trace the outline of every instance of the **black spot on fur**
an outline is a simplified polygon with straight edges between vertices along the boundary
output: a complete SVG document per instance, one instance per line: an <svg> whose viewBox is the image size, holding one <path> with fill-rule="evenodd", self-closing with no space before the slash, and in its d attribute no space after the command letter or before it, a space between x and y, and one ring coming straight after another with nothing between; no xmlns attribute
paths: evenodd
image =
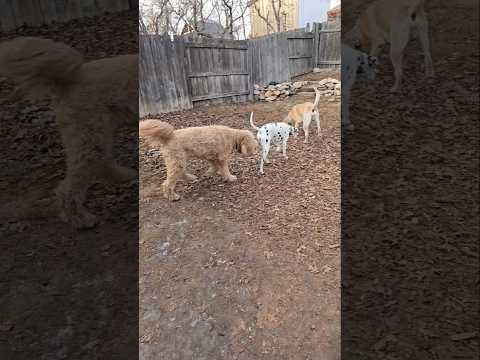
<svg viewBox="0 0 480 360"><path fill-rule="evenodd" d="M415 21L416 17L416 13L414 12L411 16L412 21Z"/></svg>

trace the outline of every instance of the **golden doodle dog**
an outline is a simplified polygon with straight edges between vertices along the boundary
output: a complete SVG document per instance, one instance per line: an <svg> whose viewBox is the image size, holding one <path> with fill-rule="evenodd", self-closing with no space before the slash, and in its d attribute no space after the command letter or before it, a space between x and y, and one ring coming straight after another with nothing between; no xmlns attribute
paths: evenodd
<svg viewBox="0 0 480 360"><path fill-rule="evenodd" d="M321 134L320 117L318 106L320 98L320 92L318 88L314 88L316 95L314 103L308 102L300 104L295 105L290 111L284 121L294 126L298 130L299 125L303 123L303 127L305 138L304 143L308 143L309 128L312 118L314 118L316 122L317 128L317 133L320 138Z"/></svg>
<svg viewBox="0 0 480 360"><path fill-rule="evenodd" d="M126 123L134 124L138 119L138 55L125 55L93 61L85 62L80 53L65 44L46 39L29 37L20 37L0 43L0 76L11 79L18 84L14 99L24 97L34 100L48 97L52 99L57 124L65 150L66 158L66 176L56 189L56 211L61 219L77 228L92 228L97 222L96 216L88 212L84 205L87 190L96 180L107 180L111 182L124 182L137 178L137 171L117 164L113 157L112 147L115 128Z"/></svg>
<svg viewBox="0 0 480 360"><path fill-rule="evenodd" d="M175 130L170 124L154 119L139 122L139 131L140 137L144 138L147 144L151 146L160 146L167 170L167 178L162 185L162 190L165 197L172 201L180 200L180 196L175 191L175 187L179 179L194 181L197 177L187 171L187 159L192 158L207 160L211 165L206 175L220 174L224 180L232 182L237 180L236 176L231 174L229 170L229 163L233 150L243 155L255 155L258 151L258 144L253 134L247 130L240 130L218 125L198 127L193 127Z"/></svg>
<svg viewBox="0 0 480 360"><path fill-rule="evenodd" d="M345 35L345 41L352 46L360 50L369 52L371 56L378 56L380 48L383 44L390 43L390 58L394 68L395 81L391 89L392 93L399 91L402 79L402 63L404 50L410 38L410 33L412 29L417 30L421 46L424 54L425 68L425 73L427 77L433 77L434 73L433 64L430 51L430 45L428 27L428 22L424 7L425 0L377 0L370 5L366 10L358 19L353 29Z"/></svg>

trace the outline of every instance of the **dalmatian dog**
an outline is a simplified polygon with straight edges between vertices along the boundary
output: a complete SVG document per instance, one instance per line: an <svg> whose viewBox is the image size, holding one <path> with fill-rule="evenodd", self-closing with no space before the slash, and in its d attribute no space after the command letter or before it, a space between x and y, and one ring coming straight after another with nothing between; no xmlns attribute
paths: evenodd
<svg viewBox="0 0 480 360"><path fill-rule="evenodd" d="M349 130L353 130L354 128L353 124L350 124L349 117L349 104L351 88L352 88L357 78L361 79L374 80L376 75L378 62L377 58L350 47L342 43L342 55L341 53L342 61L341 73L342 85L342 99L341 104L342 112L341 116L342 122Z"/></svg>
<svg viewBox="0 0 480 360"><path fill-rule="evenodd" d="M268 123L259 128L253 123L253 111L250 116L250 124L257 132L257 139L260 145L260 164L259 173L264 175L263 164L269 162L267 158L270 150L270 146L277 146L277 151L280 151L280 146L284 159L289 159L286 153L288 140L291 135L297 138L298 131L295 127L283 122L276 122Z"/></svg>

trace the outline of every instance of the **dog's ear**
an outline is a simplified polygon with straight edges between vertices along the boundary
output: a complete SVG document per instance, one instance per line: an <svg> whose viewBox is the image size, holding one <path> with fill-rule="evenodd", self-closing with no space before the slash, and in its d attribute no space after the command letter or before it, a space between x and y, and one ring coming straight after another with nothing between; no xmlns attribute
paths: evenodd
<svg viewBox="0 0 480 360"><path fill-rule="evenodd" d="M257 149L258 145L257 141L256 141L254 136L251 132L247 131L247 132L240 140L237 146L239 148L239 152L243 155L249 155L255 153Z"/></svg>

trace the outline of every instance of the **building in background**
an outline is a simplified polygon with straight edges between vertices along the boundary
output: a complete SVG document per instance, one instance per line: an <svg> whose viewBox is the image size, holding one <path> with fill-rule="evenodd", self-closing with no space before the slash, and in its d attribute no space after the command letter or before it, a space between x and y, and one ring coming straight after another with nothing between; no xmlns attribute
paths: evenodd
<svg viewBox="0 0 480 360"><path fill-rule="evenodd" d="M327 21L331 23L340 23L341 19L341 5L338 5L334 7L327 12Z"/></svg>
<svg viewBox="0 0 480 360"><path fill-rule="evenodd" d="M256 37L275 32L284 31L305 27L307 23L320 22L326 22L328 19L328 11L340 5L340 0L253 0L250 10L251 26L251 37Z"/></svg>

